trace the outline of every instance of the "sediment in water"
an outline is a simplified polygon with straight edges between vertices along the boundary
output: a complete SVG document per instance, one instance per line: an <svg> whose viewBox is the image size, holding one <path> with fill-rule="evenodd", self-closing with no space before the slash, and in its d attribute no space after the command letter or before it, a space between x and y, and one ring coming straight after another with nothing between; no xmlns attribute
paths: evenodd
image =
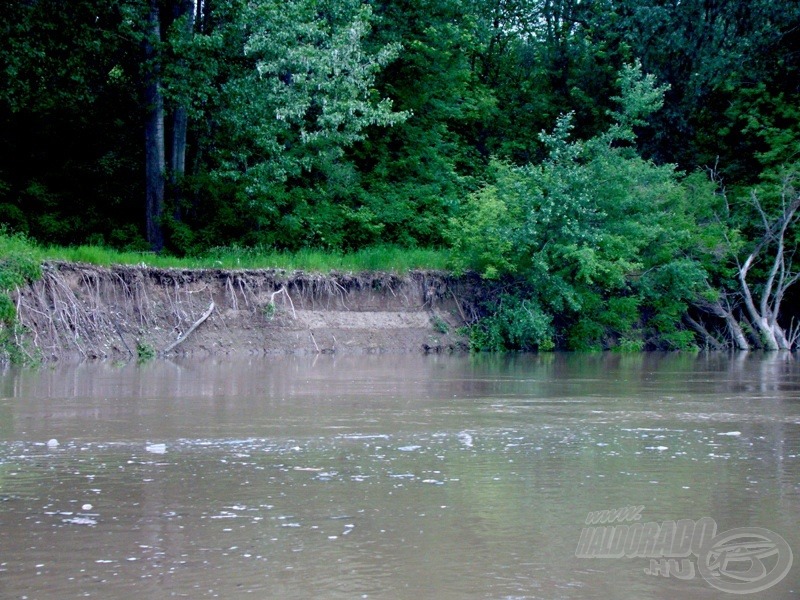
<svg viewBox="0 0 800 600"><path fill-rule="evenodd" d="M48 361L72 357L93 358L121 358L145 354L214 353L445 352L463 350L465 341L455 330L477 317L477 308L485 291L476 275L454 277L445 272L413 271L404 276L392 273L332 273L325 275L300 271L266 270L165 269L143 266L101 267L78 263L50 262L43 265L43 278L15 293L24 351Z"/></svg>

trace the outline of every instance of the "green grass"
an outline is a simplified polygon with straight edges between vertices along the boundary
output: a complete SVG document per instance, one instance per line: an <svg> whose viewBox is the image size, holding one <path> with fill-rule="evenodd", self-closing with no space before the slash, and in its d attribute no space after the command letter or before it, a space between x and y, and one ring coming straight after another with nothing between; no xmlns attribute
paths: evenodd
<svg viewBox="0 0 800 600"><path fill-rule="evenodd" d="M9 236L0 231L0 363L11 362L24 362L34 360L33 356L25 350L19 341L20 326L17 317L16 307L10 295L10 291L40 278L42 274L39 258L34 254L34 248L23 236Z"/></svg>
<svg viewBox="0 0 800 600"><path fill-rule="evenodd" d="M425 249L407 249L394 246L381 246L363 249L356 252L344 253L307 249L294 252L278 251L260 248L214 248L201 257L191 259L196 266L214 268L238 269L245 268L275 268L316 272L343 271L389 271L404 272L415 269L444 270L448 268L449 255L448 251Z"/></svg>
<svg viewBox="0 0 800 600"><path fill-rule="evenodd" d="M266 248L250 248L228 247L211 249L201 256L181 258L145 252L123 252L104 247L87 245L70 247L51 246L42 247L20 235L10 235L0 232L0 257L13 253L23 253L40 261L55 260L87 263L100 266L110 266L115 264L148 266L164 268L196 268L249 269L272 268L290 271L299 270L324 273L332 271L354 272L371 271L388 271L402 273L415 269L438 270L449 270L449 254L448 250L424 249L408 249L395 246L379 246L347 253L308 249L295 252L278 251Z"/></svg>

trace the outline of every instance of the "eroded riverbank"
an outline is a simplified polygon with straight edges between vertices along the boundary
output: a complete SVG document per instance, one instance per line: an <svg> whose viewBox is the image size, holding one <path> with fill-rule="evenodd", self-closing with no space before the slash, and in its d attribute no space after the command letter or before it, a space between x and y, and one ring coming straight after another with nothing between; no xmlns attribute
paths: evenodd
<svg viewBox="0 0 800 600"><path fill-rule="evenodd" d="M267 270L163 269L142 266L101 267L76 263L50 262L43 265L43 278L18 292L15 297L25 352L49 361L70 358L120 358L145 354L252 353L311 353L454 352L465 348L465 340L455 332L474 317L484 291L477 276L454 277L444 272L414 271L402 276L392 273L333 273L324 275L299 271Z"/></svg>

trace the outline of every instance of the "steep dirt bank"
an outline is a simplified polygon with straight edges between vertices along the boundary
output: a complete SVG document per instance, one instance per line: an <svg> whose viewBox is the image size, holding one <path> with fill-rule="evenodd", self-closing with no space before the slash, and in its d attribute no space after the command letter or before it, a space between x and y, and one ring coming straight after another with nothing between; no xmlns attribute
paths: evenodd
<svg viewBox="0 0 800 600"><path fill-rule="evenodd" d="M43 265L43 279L16 293L19 320L24 328L24 349L48 361L71 357L122 358L150 351L160 354L190 353L444 352L463 349L464 341L454 331L476 315L475 307L483 291L477 278L469 276L458 278L439 272L412 272L405 276L386 273L339 274L324 275L276 270L242 270L238 271L162 269L139 266L98 267L82 264L54 262Z"/></svg>

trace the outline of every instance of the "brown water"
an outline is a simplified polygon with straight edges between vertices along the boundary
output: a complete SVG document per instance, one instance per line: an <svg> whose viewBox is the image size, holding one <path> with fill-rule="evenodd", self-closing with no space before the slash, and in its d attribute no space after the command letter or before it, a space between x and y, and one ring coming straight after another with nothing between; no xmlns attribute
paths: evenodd
<svg viewBox="0 0 800 600"><path fill-rule="evenodd" d="M795 564L780 582L750 598L800 598L800 363L790 356L550 355L506 357L393 356L221 359L118 365L98 363L7 371L0 380L0 599L139 598L315 598L456 599L487 598L599 599L733 598L697 575L689 580L645 574L648 558L577 558L576 551L588 511L643 505L643 521L713 518L721 530L759 526L780 534L794 551Z"/></svg>

